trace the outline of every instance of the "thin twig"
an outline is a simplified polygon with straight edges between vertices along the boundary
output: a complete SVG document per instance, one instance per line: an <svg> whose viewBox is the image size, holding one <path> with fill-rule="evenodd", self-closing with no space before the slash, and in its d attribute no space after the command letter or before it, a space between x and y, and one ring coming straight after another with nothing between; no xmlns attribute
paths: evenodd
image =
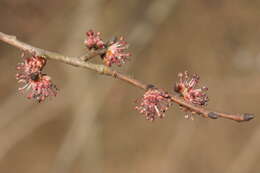
<svg viewBox="0 0 260 173"><path fill-rule="evenodd" d="M18 40L15 36L8 35L4 33L0 32L0 40L6 43L24 51L28 51L34 53L39 56L42 56L48 59L55 60L74 66L89 69L103 75L107 75L121 80L131 84L136 87L144 90L148 90L151 85L148 85L141 82L128 76L118 72L108 67L103 65L86 62L85 61L92 58L94 56L104 54L105 50L101 50L96 52L92 52L84 55L85 56L80 58L76 57L72 57L66 56L53 52L38 48ZM213 119L222 118L233 120L240 122L248 121L254 118L254 114L229 114L212 111L206 110L205 108L199 107L185 101L179 97L174 95L170 95L171 100L177 104L191 111L204 117Z"/></svg>

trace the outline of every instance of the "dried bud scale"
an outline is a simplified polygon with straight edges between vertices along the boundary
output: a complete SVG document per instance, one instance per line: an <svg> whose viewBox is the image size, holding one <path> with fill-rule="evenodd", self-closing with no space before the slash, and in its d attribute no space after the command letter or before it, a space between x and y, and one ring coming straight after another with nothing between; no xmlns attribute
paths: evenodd
<svg viewBox="0 0 260 173"><path fill-rule="evenodd" d="M137 110L147 118L145 119L152 121L158 118L163 118L165 115L165 113L172 104L171 101L170 97L167 93L160 89L149 89L143 96L143 97L136 101L138 105L134 108Z"/></svg>
<svg viewBox="0 0 260 173"><path fill-rule="evenodd" d="M188 120L194 120L194 116L191 114L188 113L184 115L184 118Z"/></svg>
<svg viewBox="0 0 260 173"><path fill-rule="evenodd" d="M194 112L187 108L180 105L179 106L180 110L181 110L185 113L184 118L188 120L194 120L194 114L196 114L196 112Z"/></svg>

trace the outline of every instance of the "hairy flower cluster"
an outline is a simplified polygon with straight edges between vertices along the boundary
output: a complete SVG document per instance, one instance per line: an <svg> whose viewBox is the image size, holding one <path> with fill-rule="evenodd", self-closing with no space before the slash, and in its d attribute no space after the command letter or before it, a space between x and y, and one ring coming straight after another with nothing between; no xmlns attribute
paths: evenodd
<svg viewBox="0 0 260 173"><path fill-rule="evenodd" d="M106 43L104 43L100 36L101 34L100 32L96 32L92 30L89 30L86 34L87 38L85 39L84 43L88 49L92 49L96 50L106 48L106 53L102 54L101 57L102 58L105 65L110 67L111 66L114 64L118 66L121 66L123 63L124 65L131 55L130 53L126 51L128 48L128 44L124 39L123 37L113 39L113 40Z"/></svg>
<svg viewBox="0 0 260 173"><path fill-rule="evenodd" d="M29 76L25 76L28 78L21 78L21 76L18 76L18 82L24 83L24 86L19 88L18 90L22 92L28 91L27 99L35 99L39 102L41 102L45 100L48 96L56 96L57 94L57 88L52 82L50 77L44 74L32 74Z"/></svg>
<svg viewBox="0 0 260 173"><path fill-rule="evenodd" d="M128 52L125 51L128 49L128 44L124 39L123 37L118 38L120 39L115 39L115 40L110 42L108 46L107 51L104 57L103 56L103 60L105 64L105 65L110 66L113 64L116 64L118 66L122 66L120 65L127 63L125 62L129 59L128 57L132 55Z"/></svg>
<svg viewBox="0 0 260 173"><path fill-rule="evenodd" d="M16 74L16 80L17 78L18 82L24 84L24 86L19 88L18 90L23 93L28 93L27 98L31 99L35 99L39 102L41 102L45 100L48 96L56 96L57 92L57 88L52 82L50 77L45 74L42 73L42 69L46 64L46 59L40 56L36 56L32 55L32 56L24 58L23 62L18 64L16 69L20 71Z"/></svg>
<svg viewBox="0 0 260 173"><path fill-rule="evenodd" d="M183 73L179 73L178 76L179 80L175 85L175 89L174 87L175 92L179 93L184 99L185 100L192 103L196 105L201 105L199 106L207 105L208 101L208 97L206 93L206 92L208 89L208 88L204 86L200 88L196 88L196 85L197 87L199 81L199 77L197 74L193 74L192 76L186 71Z"/></svg>
<svg viewBox="0 0 260 173"><path fill-rule="evenodd" d="M26 57L28 58L23 57L26 55L22 54L22 58L24 58L24 62L18 63L17 68L17 70L21 70L22 71L26 74L29 74L36 73L42 70L46 63L46 59L42 57L32 55L31 57Z"/></svg>
<svg viewBox="0 0 260 173"><path fill-rule="evenodd" d="M94 49L105 48L105 44L100 37L101 33L99 32L95 32L92 30L90 30L87 32L86 33L87 38L85 39L84 44L85 44L87 48L92 49Z"/></svg>
<svg viewBox="0 0 260 173"><path fill-rule="evenodd" d="M160 89L159 89L151 88L153 89L149 89L143 96L143 97L136 101L138 105L134 108L137 110L147 118L145 119L152 121L158 118L163 118L165 115L165 113L172 104L171 101L170 97L167 93Z"/></svg>

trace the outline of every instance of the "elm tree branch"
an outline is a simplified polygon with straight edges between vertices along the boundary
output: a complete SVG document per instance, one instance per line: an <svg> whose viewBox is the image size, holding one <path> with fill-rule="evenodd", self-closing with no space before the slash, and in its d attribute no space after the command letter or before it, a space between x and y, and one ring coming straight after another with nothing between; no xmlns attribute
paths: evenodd
<svg viewBox="0 0 260 173"><path fill-rule="evenodd" d="M96 56L104 54L106 51L106 49L102 49L97 51L90 51L83 55L84 56L77 57L65 56L61 54L54 52L49 51L39 48L33 46L19 40L14 36L10 35L0 32L0 40L19 49L23 51L28 51L34 53L38 56L42 56L46 58L51 60L55 60L61 62L77 67L86 68L84 69L89 69L103 75L107 75L126 82L134 86L143 90L148 90L151 85L147 85L140 81L118 72L104 65L86 62ZM171 100L177 104L185 108L190 111L202 116L202 117L209 118L213 119L222 118L233 120L239 122L249 121L254 118L254 115L245 113L243 114L228 114L219 112L211 111L201 107L196 106L183 100L180 96L170 95Z"/></svg>

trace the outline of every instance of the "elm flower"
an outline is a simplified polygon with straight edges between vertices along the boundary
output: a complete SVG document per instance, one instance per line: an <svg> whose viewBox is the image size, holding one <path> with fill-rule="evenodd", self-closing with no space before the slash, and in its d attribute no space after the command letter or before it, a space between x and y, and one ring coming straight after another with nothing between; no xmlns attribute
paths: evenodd
<svg viewBox="0 0 260 173"><path fill-rule="evenodd" d="M208 101L209 100L207 95L206 92L208 89L208 88L204 86L200 88L196 88L197 85L199 81L199 77L197 74L193 74L192 76L186 71L183 73L179 73L178 76L179 80L175 85L175 89L174 87L175 92L179 93L184 99L185 100L192 103L196 105L201 105L199 106L207 105Z"/></svg>
<svg viewBox="0 0 260 173"><path fill-rule="evenodd" d="M16 80L17 78L18 82L24 84L24 86L19 88L18 90L23 93L28 93L27 98L31 99L35 99L39 102L41 102L45 100L48 96L56 96L57 92L57 88L52 82L50 77L45 74L42 74L42 70L43 68L46 64L46 59L40 56L35 56L33 55L29 57L25 58L23 53L22 56L25 60L23 62L18 64L16 69L20 71L16 74Z"/></svg>
<svg viewBox="0 0 260 173"><path fill-rule="evenodd" d="M87 48L91 49L94 48L94 49L105 48L105 44L100 37L101 33L99 32L95 32L92 30L90 30L87 32L86 33L87 38L85 39L84 44L85 44Z"/></svg>
<svg viewBox="0 0 260 173"><path fill-rule="evenodd" d="M35 56L33 55L30 57L24 58L24 53L23 55L22 53L22 56L24 59L24 62L18 64L16 68L18 69L16 70L20 70L27 74L37 73L41 71L42 70L46 63L46 59L40 56Z"/></svg>
<svg viewBox="0 0 260 173"><path fill-rule="evenodd" d="M109 43L106 54L104 55L103 60L105 64L105 65L110 66L113 64L116 64L117 66L121 66L121 65L126 63L126 60L128 60L128 57L132 55L131 54L127 52L125 52L128 48L128 44L124 39L123 37L120 37L118 40L116 39L113 41Z"/></svg>
<svg viewBox="0 0 260 173"><path fill-rule="evenodd" d="M160 89L153 88L146 91L146 92L143 96L143 97L136 101L138 105L134 108L137 110L147 118L145 119L152 121L158 118L163 118L165 115L165 113L172 104L171 101L170 97L167 93Z"/></svg>
<svg viewBox="0 0 260 173"><path fill-rule="evenodd" d="M23 93L27 93L27 98L30 99L35 99L39 102L40 102L44 101L47 97L52 96L56 96L57 94L57 89L56 85L53 84L50 77L45 74L37 73L33 73L29 75L27 75L17 74L16 79L17 77L18 83L23 83L24 85L24 86L19 88L18 90Z"/></svg>

